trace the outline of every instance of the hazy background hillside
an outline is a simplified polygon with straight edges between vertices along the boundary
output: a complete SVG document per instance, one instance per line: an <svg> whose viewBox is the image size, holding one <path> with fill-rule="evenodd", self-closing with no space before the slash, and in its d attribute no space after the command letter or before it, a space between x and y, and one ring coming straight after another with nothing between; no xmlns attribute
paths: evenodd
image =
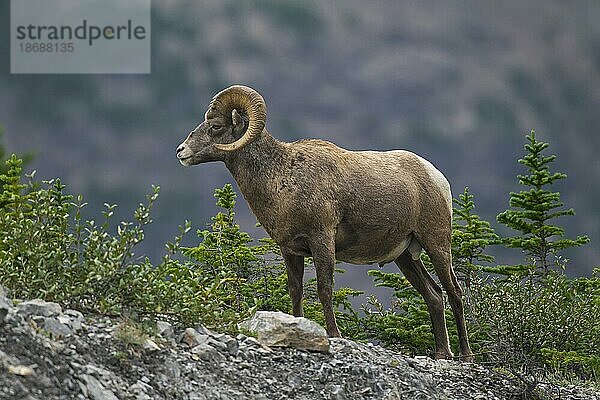
<svg viewBox="0 0 600 400"><path fill-rule="evenodd" d="M103 203L119 203L118 218L126 218L154 182L163 189L143 251L155 258L163 252L162 243L177 233L177 225L190 218L196 227L202 227L214 211L213 189L233 180L222 163L184 169L175 159L175 148L200 120L212 95L232 83L243 83L260 90L269 106L268 127L273 135L285 141L318 136L350 149L410 149L428 158L447 175L457 196L467 184L475 195L479 213L495 225L495 215L507 207L509 190L519 190L515 175L522 171L515 160L523 154L524 135L532 128L560 155L554 167L570 176L558 187L566 204L575 208L577 216L564 220L570 235L589 233L592 243L570 255L573 274L589 273L599 260L600 218L600 135L600 2L591 1L527 0L493 1L301 1L277 0L153 1L151 75L10 75L9 70L9 1L0 1L0 122L7 128L4 140L11 151L36 151L33 167L44 178L60 176L72 192L85 194L90 203L88 214L98 216ZM255 220L240 198L238 212L243 228L256 233ZM499 262L508 262L516 254L499 255ZM347 278L358 281L363 269Z"/></svg>

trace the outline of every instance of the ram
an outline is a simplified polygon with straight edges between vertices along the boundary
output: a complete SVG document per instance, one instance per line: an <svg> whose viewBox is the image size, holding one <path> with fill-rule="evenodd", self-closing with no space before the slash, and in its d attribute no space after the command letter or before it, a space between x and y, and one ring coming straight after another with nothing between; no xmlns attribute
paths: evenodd
<svg viewBox="0 0 600 400"><path fill-rule="evenodd" d="M257 219L280 247L285 261L294 316L302 316L304 258L312 255L316 270L318 295L323 307L327 333L332 337L340 336L336 322L332 301L334 266L336 259L354 264L381 264L395 262L408 280L425 299L432 323L436 358L452 358L445 318L442 289L425 268L420 259L421 250L425 250L433 263L439 281L445 290L458 328L460 359L470 361L472 357L466 330L461 291L451 265L451 240L452 198L448 181L430 162L409 151L348 151L326 141L311 139L288 143L275 140L266 129L266 105L261 95L249 87L237 85L223 90L213 98L205 114L205 120L192 131L176 151L180 163L186 166L221 160L228 168Z"/></svg>

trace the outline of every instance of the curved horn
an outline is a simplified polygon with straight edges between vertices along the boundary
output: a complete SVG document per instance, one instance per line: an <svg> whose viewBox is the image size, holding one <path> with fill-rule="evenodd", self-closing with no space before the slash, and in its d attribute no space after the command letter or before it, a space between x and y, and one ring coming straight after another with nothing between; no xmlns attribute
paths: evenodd
<svg viewBox="0 0 600 400"><path fill-rule="evenodd" d="M248 115L248 126L244 135L235 142L227 144L215 144L214 146L219 149L230 152L240 149L257 139L264 129L266 121L266 105L262 96L252 88L240 85L234 85L218 93L211 101L209 108L215 108L227 115L231 113L233 109L240 109L246 111Z"/></svg>

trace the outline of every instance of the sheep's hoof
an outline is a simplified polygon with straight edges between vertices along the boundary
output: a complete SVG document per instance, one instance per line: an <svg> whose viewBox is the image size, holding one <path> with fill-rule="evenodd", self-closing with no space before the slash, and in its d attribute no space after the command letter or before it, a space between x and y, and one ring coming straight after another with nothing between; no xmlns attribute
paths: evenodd
<svg viewBox="0 0 600 400"><path fill-rule="evenodd" d="M458 357L459 361L463 362L467 362L470 363L474 362L474 356L470 353L468 354L466 354L462 355L462 354Z"/></svg>
<svg viewBox="0 0 600 400"><path fill-rule="evenodd" d="M449 353L443 352L445 353L440 352L436 352L434 356L434 357L436 360L441 359L446 359L451 360L453 359L453 355L452 352L447 352Z"/></svg>

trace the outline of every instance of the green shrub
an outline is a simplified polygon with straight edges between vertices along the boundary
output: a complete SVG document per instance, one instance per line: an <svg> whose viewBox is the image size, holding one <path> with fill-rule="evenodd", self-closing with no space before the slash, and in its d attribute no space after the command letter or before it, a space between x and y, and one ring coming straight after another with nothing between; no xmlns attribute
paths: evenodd
<svg viewBox="0 0 600 400"><path fill-rule="evenodd" d="M201 240L199 246L183 249L183 253L190 261L184 266L202 279L209 279L218 290L219 296L218 307L210 312L201 312L197 314L203 324L222 330L234 331L238 322L247 317L256 309L287 309L291 307L286 287L287 283L278 249L272 241L264 239L254 244L250 235L240 229L234 218L234 211L236 195L231 185L227 184L222 188L215 191L218 206L224 209L216 214L209 229L198 231L198 235Z"/></svg>
<svg viewBox="0 0 600 400"><path fill-rule="evenodd" d="M135 222L122 222L118 225L116 234L110 234L110 220L115 206L106 205L102 225L92 220L82 222L81 211L86 204L80 195L73 203L73 196L65 194L65 187L59 179L40 182L34 180L35 173L26 176L23 184L22 161L13 155L6 161L7 173L0 176L3 186L0 196L0 229L3 233L0 243L0 283L5 286L16 296L28 298L39 297L82 309L90 309L107 312L112 311L120 302L119 283L133 262L133 248L144 239L143 227L151 222L150 211L158 196L159 188L155 186L145 205L141 203L134 213Z"/></svg>
<svg viewBox="0 0 600 400"><path fill-rule="evenodd" d="M552 371L557 373L561 376L569 377L574 375L578 378L592 378L597 381L600 377L600 358L597 354L593 355L588 355L582 354L576 351L561 351L551 348L542 348L540 352L545 365L549 367Z"/></svg>
<svg viewBox="0 0 600 400"><path fill-rule="evenodd" d="M532 375L550 367L558 372L572 372L583 378L598 377L598 360L600 356L600 326L596 318L600 313L600 281L599 277L570 279L561 273L552 272L540 278L533 273L525 277L512 276L507 279L490 279L485 285L478 285L473 295L471 334L484 350L483 359L505 367L515 373Z"/></svg>
<svg viewBox="0 0 600 400"><path fill-rule="evenodd" d="M404 276L396 273L387 273L377 270L371 270L367 273L374 278L376 286L392 288L394 292L394 298L389 308L384 307L375 296L370 296L362 307L364 315L361 322L366 334L366 339L375 340L387 347L391 347L412 354L425 354L434 355L434 345L431 322L426 305L422 297L412 286Z"/></svg>

